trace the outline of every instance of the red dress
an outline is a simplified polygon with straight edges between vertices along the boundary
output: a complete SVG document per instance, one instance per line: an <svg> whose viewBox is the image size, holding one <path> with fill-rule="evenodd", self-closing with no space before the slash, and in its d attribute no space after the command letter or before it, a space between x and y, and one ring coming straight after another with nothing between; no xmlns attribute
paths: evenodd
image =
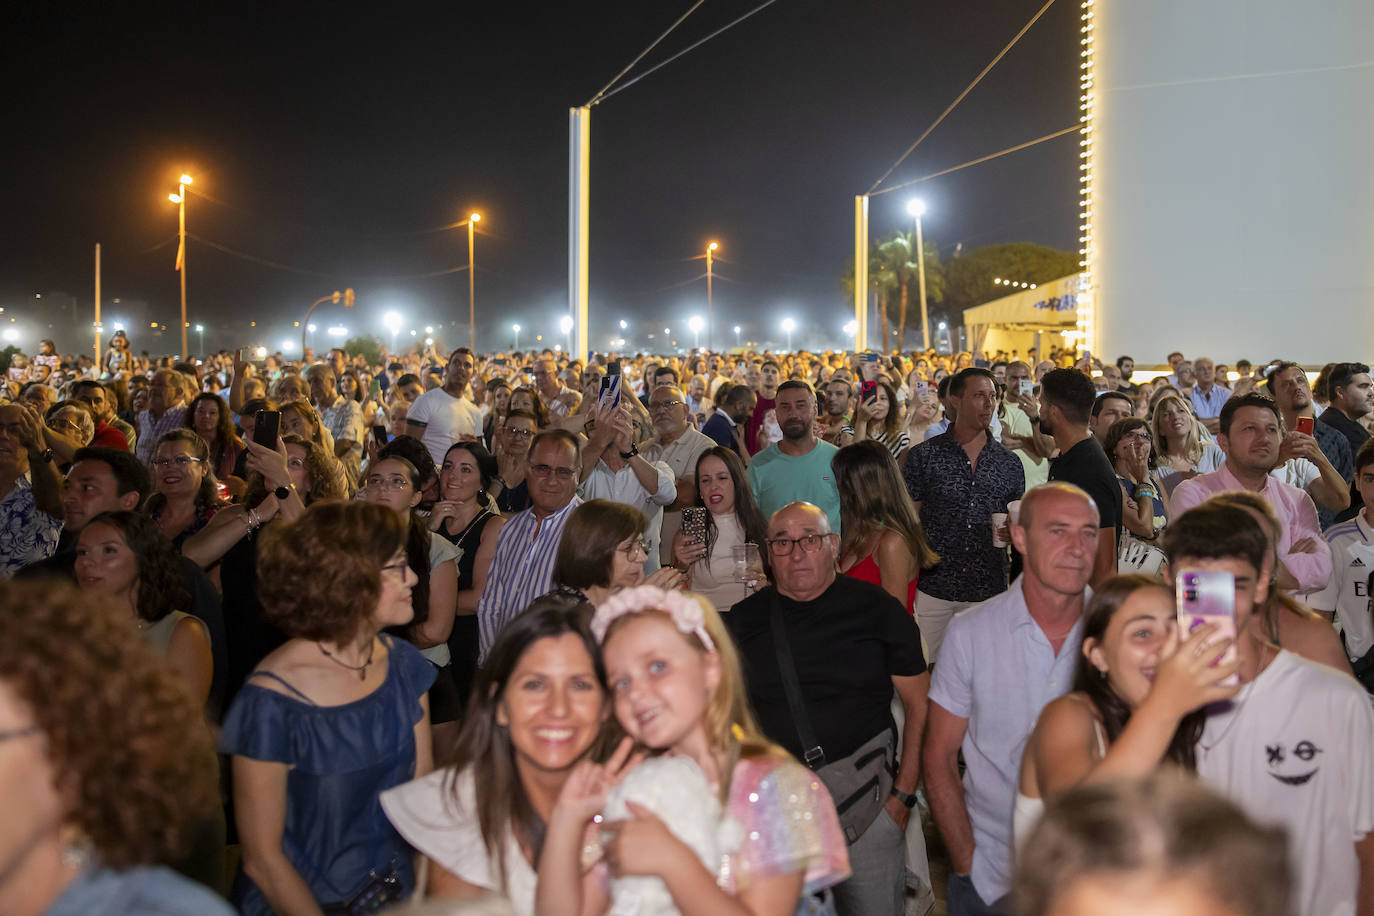
<svg viewBox="0 0 1374 916"><path fill-rule="evenodd" d="M882 587L881 571L874 557L872 553L842 574ZM913 577L908 583L906 607L908 613L914 616L914 612L917 590L917 577Z"/></svg>

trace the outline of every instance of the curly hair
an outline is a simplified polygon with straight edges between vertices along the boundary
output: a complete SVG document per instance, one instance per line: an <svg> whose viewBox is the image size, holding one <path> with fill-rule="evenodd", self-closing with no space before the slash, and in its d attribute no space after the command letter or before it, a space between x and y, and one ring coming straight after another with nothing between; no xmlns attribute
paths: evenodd
<svg viewBox="0 0 1374 916"><path fill-rule="evenodd" d="M537 428L541 430L549 426L550 422L550 415L547 407L536 389L528 386L520 386L513 389L511 395L511 403L519 395L529 395L531 399L532 411L535 417Z"/></svg>
<svg viewBox="0 0 1374 916"><path fill-rule="evenodd" d="M257 588L265 619L290 637L338 642L350 639L373 613L381 592L382 567L406 546L407 526L397 513L386 507L366 502L316 502L295 522L281 522L265 527L259 547Z"/></svg>
<svg viewBox="0 0 1374 916"><path fill-rule="evenodd" d="M184 427L195 430L195 415L200 402L214 402L217 409L216 433L213 443L207 443L211 453L211 467L220 468L226 449L243 448L234 426L233 417L224 399L210 392L205 392L196 396L186 408Z"/></svg>
<svg viewBox="0 0 1374 916"><path fill-rule="evenodd" d="M201 713L175 674L146 644L109 600L81 592L73 585L46 580L39 582L0 582L0 681L28 706L46 739L46 753L65 796L65 821L92 843L102 863L116 869L180 861L203 823L220 804L213 743Z"/></svg>
<svg viewBox="0 0 1374 916"><path fill-rule="evenodd" d="M117 530L136 559L138 584L137 615L147 622L156 622L174 610L189 610L192 598L186 584L180 555L170 541L162 535L156 522L149 516L129 509L103 512L90 519L86 527L103 524Z"/></svg>
<svg viewBox="0 0 1374 916"><path fill-rule="evenodd" d="M290 401L280 405L280 413L294 412L298 414L309 427L313 428L313 434L308 438L317 443L323 445L323 440L321 431L323 425L319 415L309 403L304 401Z"/></svg>
<svg viewBox="0 0 1374 916"><path fill-rule="evenodd" d="M281 438L285 445L293 445L306 450L305 466L308 491L302 494L302 501L307 505L325 499L342 499L344 495L337 476L333 470L333 460L321 445L294 434L285 434ZM268 495L266 483L259 472L250 471L246 478L246 485L243 501L245 505L256 506Z"/></svg>

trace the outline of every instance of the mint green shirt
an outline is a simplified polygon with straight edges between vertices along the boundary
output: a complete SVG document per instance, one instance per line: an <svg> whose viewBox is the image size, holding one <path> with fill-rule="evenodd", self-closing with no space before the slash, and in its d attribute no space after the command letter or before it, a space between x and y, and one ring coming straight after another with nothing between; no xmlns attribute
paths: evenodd
<svg viewBox="0 0 1374 916"><path fill-rule="evenodd" d="M830 462L838 450L833 444L818 439L816 446L806 455L793 457L782 453L776 442L754 456L748 466L747 473L754 496L766 521L778 510L792 502L801 501L814 504L827 514L833 533L841 533L840 500Z"/></svg>

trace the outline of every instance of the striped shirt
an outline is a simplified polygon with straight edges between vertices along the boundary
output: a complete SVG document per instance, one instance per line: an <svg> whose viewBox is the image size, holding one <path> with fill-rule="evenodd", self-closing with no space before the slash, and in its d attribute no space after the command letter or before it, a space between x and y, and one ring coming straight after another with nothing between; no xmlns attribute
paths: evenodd
<svg viewBox="0 0 1374 916"><path fill-rule="evenodd" d="M138 432L136 448L136 455L146 466L153 459L158 440L163 434L184 425L186 407L182 406L168 408L160 419L153 418L151 410L146 409L138 414Z"/></svg>
<svg viewBox="0 0 1374 916"><path fill-rule="evenodd" d="M484 661L491 646L506 624L525 609L535 599L552 589L552 575L564 525L569 515L583 501L575 495L565 508L541 520L535 516L533 508L527 509L510 519L499 532L490 572L476 611L479 631L480 662Z"/></svg>

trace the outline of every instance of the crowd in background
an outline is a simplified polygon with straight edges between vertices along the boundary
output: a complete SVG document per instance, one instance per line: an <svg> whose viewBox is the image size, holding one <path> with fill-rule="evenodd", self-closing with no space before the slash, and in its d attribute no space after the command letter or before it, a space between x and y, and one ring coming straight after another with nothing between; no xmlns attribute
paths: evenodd
<svg viewBox="0 0 1374 916"><path fill-rule="evenodd" d="M517 913L926 913L939 895L949 913L1111 913L1146 892L1169 912L1374 914L1374 628L1369 597L1374 566L1374 392L1364 363L1225 365L1175 352L1156 374L1063 351L936 354L695 352L670 356L416 349L375 359L337 349L296 360L241 349L189 360L135 354L121 331L101 358L59 355L51 341L11 359L0 400L0 581L0 655L0 794L20 824L0 846L0 913L223 912L321 914L479 897ZM1174 582L1180 570L1229 575L1232 626L1179 631Z"/></svg>

